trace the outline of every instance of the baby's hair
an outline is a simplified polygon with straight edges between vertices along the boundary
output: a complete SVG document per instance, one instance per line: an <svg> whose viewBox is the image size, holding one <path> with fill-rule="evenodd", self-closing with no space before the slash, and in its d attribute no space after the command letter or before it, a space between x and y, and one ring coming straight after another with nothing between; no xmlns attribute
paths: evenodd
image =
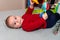
<svg viewBox="0 0 60 40"><path fill-rule="evenodd" d="M8 28L16 29L20 29L19 28L15 28L10 26L8 21L11 16L8 16L5 21L6 24Z"/></svg>

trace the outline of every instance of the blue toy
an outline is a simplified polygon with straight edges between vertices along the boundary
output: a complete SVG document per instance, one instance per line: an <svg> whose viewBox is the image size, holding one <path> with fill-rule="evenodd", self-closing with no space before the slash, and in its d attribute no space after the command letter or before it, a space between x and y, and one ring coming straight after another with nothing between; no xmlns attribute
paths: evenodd
<svg viewBox="0 0 60 40"><path fill-rule="evenodd" d="M47 0L45 0L45 2L44 1L41 8L43 11L34 10L32 14L35 12L38 12L34 14L37 14L37 13L40 14L40 17L42 17L43 14L46 13L47 10L46 7L47 7ZM36 4L40 4L38 3L38 0L33 0L33 2L35 2ZM30 0L28 0L28 7L30 5ZM38 13L39 12L39 13Z"/></svg>
<svg viewBox="0 0 60 40"><path fill-rule="evenodd" d="M45 0L45 1L42 5L42 9L44 10L41 14L40 12L40 16L41 18L43 14L46 13L47 9L46 11L47 4L47 0Z"/></svg>
<svg viewBox="0 0 60 40"><path fill-rule="evenodd" d="M47 2L44 2L42 6L42 8L46 13Z"/></svg>
<svg viewBox="0 0 60 40"><path fill-rule="evenodd" d="M28 0L28 8L30 5L30 0Z"/></svg>

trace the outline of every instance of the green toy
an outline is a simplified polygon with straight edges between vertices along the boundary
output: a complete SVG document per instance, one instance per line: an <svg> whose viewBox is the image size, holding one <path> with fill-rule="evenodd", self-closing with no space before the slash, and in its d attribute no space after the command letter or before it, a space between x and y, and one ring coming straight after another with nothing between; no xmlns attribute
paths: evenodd
<svg viewBox="0 0 60 40"><path fill-rule="evenodd" d="M43 12L45 10L41 9L34 9L32 14L39 14ZM27 11L27 8L26 9Z"/></svg>
<svg viewBox="0 0 60 40"><path fill-rule="evenodd" d="M42 5L42 7L38 9L34 9L33 13L31 14L39 14L43 12L47 12L46 11L47 0L45 0L45 1Z"/></svg>
<svg viewBox="0 0 60 40"><path fill-rule="evenodd" d="M41 9L35 9L32 14L39 14L43 12L45 10Z"/></svg>
<svg viewBox="0 0 60 40"><path fill-rule="evenodd" d="M50 9L54 14L58 11L58 8L60 4L59 3L54 5L53 4L54 8Z"/></svg>
<svg viewBox="0 0 60 40"><path fill-rule="evenodd" d="M47 8L46 10L47 4L47 0L45 0L43 4L42 3L42 7L38 9L34 9L32 14L40 14L45 12L46 13ZM26 8L26 10L27 10L27 9Z"/></svg>

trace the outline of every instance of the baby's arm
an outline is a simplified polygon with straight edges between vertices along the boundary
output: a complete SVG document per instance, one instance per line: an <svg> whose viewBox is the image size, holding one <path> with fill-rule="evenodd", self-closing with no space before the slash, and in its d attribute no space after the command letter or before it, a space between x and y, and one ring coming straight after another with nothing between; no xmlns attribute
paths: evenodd
<svg viewBox="0 0 60 40"><path fill-rule="evenodd" d="M35 29L46 28L46 22L43 18L39 19L41 18L31 18L33 19L27 18L31 20L25 20L22 25L22 29L29 32L32 31L37 30ZM36 19L37 19L37 20L36 21Z"/></svg>
<svg viewBox="0 0 60 40"><path fill-rule="evenodd" d="M30 5L27 10L26 13L32 14L32 13L34 9L34 2L33 4L32 0L30 0Z"/></svg>
<svg viewBox="0 0 60 40"><path fill-rule="evenodd" d="M25 13L25 14L21 17L25 19L27 17L32 14L32 13L34 9L34 5L33 7L34 3L31 2L31 0L30 1L30 5Z"/></svg>

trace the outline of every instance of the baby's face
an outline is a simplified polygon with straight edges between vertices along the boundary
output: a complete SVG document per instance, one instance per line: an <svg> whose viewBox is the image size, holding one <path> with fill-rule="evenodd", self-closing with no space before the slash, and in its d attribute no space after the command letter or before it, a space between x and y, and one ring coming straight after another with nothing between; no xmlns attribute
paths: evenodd
<svg viewBox="0 0 60 40"><path fill-rule="evenodd" d="M10 18L9 16L8 22L11 27L16 28L20 28L22 24L23 20L20 16L11 16Z"/></svg>

